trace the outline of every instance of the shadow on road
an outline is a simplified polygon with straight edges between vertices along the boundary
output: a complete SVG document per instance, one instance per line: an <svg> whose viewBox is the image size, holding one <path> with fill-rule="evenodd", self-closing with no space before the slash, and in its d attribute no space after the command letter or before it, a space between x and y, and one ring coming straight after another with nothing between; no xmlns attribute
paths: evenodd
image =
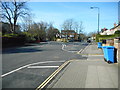
<svg viewBox="0 0 120 90"><path fill-rule="evenodd" d="M10 49L4 50L3 49L2 54L6 54L19 53L30 53L43 51L37 48L12 48Z"/></svg>

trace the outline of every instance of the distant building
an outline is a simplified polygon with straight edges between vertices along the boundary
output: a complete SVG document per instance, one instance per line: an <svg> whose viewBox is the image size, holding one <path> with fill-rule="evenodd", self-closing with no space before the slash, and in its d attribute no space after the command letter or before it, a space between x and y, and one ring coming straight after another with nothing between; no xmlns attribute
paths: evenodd
<svg viewBox="0 0 120 90"><path fill-rule="evenodd" d="M65 38L69 40L75 40L79 37L77 37L77 33L73 30L61 30L61 38Z"/></svg>
<svg viewBox="0 0 120 90"><path fill-rule="evenodd" d="M109 30L105 30L101 31L101 33L99 34L104 35L111 35L115 33L115 32L119 30L120 32L120 22L118 25L115 23L114 22L114 27Z"/></svg>

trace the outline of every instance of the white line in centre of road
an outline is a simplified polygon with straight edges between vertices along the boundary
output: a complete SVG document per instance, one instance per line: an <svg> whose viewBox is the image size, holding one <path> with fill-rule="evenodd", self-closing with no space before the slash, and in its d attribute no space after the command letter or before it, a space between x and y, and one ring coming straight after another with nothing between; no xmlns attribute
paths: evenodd
<svg viewBox="0 0 120 90"><path fill-rule="evenodd" d="M64 44L62 44L62 50L65 51L74 53L75 52L79 52L77 51L70 51L65 49L66 45Z"/></svg>
<svg viewBox="0 0 120 90"><path fill-rule="evenodd" d="M80 50L80 51L77 52L78 54L84 52L86 48L87 49L88 48L90 44L88 44L85 48Z"/></svg>
<svg viewBox="0 0 120 90"><path fill-rule="evenodd" d="M9 72L2 75L0 76L3 77L4 77L15 72L25 68L30 66L33 65L46 63L59 62L66 62L64 61L46 61L44 62L38 62L26 65L18 68Z"/></svg>
<svg viewBox="0 0 120 90"><path fill-rule="evenodd" d="M79 53L84 49L81 49L77 52Z"/></svg>
<svg viewBox="0 0 120 90"><path fill-rule="evenodd" d="M39 68L58 68L60 66L30 66L26 68L36 68L34 69Z"/></svg>

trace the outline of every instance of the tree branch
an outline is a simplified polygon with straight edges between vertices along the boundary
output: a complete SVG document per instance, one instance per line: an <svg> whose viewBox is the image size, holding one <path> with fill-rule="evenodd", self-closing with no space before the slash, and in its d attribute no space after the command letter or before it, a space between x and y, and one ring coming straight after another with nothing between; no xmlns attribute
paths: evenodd
<svg viewBox="0 0 120 90"><path fill-rule="evenodd" d="M3 3L1 3L2 4L2 6L8 16L9 19L11 19L10 15L7 9L7 7L6 7L6 2L4 2L4 4ZM4 5L5 4L5 5Z"/></svg>

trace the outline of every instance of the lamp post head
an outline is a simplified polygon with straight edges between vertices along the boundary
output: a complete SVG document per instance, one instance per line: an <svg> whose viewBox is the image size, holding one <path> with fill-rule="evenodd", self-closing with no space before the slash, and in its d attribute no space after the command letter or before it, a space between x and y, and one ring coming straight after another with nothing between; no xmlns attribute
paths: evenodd
<svg viewBox="0 0 120 90"><path fill-rule="evenodd" d="M98 35L99 33L99 18L100 12L99 7L90 7L90 9L94 9L94 8L98 9Z"/></svg>
<svg viewBox="0 0 120 90"><path fill-rule="evenodd" d="M90 9L93 9L95 7L90 7Z"/></svg>
<svg viewBox="0 0 120 90"><path fill-rule="evenodd" d="M99 9L99 7L90 7L90 9L94 9L95 8Z"/></svg>

